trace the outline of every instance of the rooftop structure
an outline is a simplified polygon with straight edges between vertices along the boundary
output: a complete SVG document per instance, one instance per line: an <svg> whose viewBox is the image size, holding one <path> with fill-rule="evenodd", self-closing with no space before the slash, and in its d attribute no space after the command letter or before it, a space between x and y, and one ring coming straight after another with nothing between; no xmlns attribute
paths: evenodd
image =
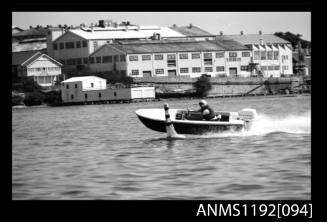
<svg viewBox="0 0 327 222"><path fill-rule="evenodd" d="M170 28L186 36L193 37L212 37L216 36L198 27L191 24L188 26L177 26L175 25L171 27Z"/></svg>
<svg viewBox="0 0 327 222"><path fill-rule="evenodd" d="M269 44L289 44L291 43L273 34L264 34L260 33L262 34L249 34L229 35L224 35L216 36L216 39L219 40L225 40L227 39L236 41L244 45L255 44L262 44L260 43Z"/></svg>

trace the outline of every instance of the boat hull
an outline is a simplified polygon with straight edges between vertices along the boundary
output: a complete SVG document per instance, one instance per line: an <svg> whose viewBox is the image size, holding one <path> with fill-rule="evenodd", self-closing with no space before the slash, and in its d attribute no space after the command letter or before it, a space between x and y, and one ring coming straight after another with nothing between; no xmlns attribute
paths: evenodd
<svg viewBox="0 0 327 222"><path fill-rule="evenodd" d="M206 122L202 123L198 123L194 124L190 121L172 121L175 129L178 134L195 134L216 133L226 131L239 131L243 130L244 126L243 124L219 124L219 122L216 123L218 124L206 124ZM152 130L165 133L166 131L165 122L164 120L152 119L137 115L141 122L147 127Z"/></svg>

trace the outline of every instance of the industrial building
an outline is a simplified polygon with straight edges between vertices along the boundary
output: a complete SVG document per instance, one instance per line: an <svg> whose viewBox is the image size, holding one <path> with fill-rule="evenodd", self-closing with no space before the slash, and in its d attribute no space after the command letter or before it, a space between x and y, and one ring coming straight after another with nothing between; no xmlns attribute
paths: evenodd
<svg viewBox="0 0 327 222"><path fill-rule="evenodd" d="M263 34L260 30L258 34L244 34L242 31L240 35L223 35L217 36L217 40L225 40L227 39L236 41L243 45L248 47L252 52L253 56L251 66L253 66L253 71L266 77L277 77L291 75L293 74L292 53L292 47L291 43L273 34Z"/></svg>
<svg viewBox="0 0 327 222"><path fill-rule="evenodd" d="M232 40L219 41L170 40L154 40L152 41L120 41L119 44L107 44L103 46L90 55L90 62L89 67L92 72L114 72L134 77L172 76L170 77L181 76L198 77L205 73L212 76L222 75L233 76L249 76L251 73L249 69L249 64L251 61L251 50L244 46Z"/></svg>
<svg viewBox="0 0 327 222"><path fill-rule="evenodd" d="M82 103L120 100L121 101L130 101L136 99L151 99L155 98L155 87L143 87L121 88L114 87L110 88L106 86L106 79L94 76L85 76L83 77L73 77L61 82L61 91L62 101L65 103Z"/></svg>

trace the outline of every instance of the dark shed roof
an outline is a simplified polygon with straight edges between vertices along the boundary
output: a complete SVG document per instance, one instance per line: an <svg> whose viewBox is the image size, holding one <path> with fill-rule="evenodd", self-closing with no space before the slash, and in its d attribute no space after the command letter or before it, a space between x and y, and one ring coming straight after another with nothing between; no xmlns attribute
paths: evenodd
<svg viewBox="0 0 327 222"><path fill-rule="evenodd" d="M177 27L169 27L172 29L178 32L179 32L184 35L194 37L198 36L199 37L216 36L198 27L194 26L183 26L179 27L175 26Z"/></svg>

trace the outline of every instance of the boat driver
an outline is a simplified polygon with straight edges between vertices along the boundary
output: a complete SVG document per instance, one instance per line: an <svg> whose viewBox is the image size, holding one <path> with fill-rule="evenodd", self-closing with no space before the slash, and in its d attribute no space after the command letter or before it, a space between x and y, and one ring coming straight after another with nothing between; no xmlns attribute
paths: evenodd
<svg viewBox="0 0 327 222"><path fill-rule="evenodd" d="M215 120L216 118L214 110L209 106L205 100L201 100L199 103L199 106L202 108L197 111L200 112L201 112L204 119L207 120Z"/></svg>

